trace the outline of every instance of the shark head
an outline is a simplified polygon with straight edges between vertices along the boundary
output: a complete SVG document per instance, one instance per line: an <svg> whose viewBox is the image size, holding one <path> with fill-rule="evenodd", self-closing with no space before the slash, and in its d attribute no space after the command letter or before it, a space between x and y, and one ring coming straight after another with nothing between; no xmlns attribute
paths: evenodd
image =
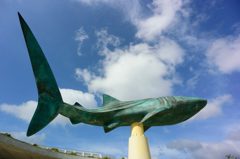
<svg viewBox="0 0 240 159"><path fill-rule="evenodd" d="M207 103L207 100L201 98L191 97L187 97L175 96L176 104L177 107L180 107L181 111L183 109L185 111L187 111L189 109L194 110L192 109L199 111L203 108L204 108Z"/></svg>
<svg viewBox="0 0 240 159"><path fill-rule="evenodd" d="M182 116L182 121L184 121L192 117L193 116L206 106L207 102L207 100L201 98L191 97L182 97L179 96L175 97L174 98L176 102L173 106L174 114L179 115L177 116Z"/></svg>
<svg viewBox="0 0 240 159"><path fill-rule="evenodd" d="M204 108L207 103L207 100L199 98L193 97L187 97L171 96L167 96L165 97L161 97L157 98L157 103L155 99L155 105L156 107L146 115L144 117L140 122L140 125L142 122L146 126L154 126L171 125L179 123L184 121L190 118L196 114L202 109Z"/></svg>

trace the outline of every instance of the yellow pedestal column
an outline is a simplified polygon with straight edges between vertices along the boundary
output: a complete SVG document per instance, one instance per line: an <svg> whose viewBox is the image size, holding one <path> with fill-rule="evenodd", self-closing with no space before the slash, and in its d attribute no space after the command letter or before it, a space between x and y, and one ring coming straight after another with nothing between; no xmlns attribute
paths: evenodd
<svg viewBox="0 0 240 159"><path fill-rule="evenodd" d="M148 143L147 139L144 135L144 131L143 124L138 125L139 123L140 122L136 122L131 124L131 137L129 139L129 144L128 159L151 159Z"/></svg>

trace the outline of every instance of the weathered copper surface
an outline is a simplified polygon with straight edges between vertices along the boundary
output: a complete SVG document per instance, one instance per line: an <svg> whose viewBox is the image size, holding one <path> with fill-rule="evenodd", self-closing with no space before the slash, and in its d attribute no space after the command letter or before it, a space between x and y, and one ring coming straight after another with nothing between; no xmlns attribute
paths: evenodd
<svg viewBox="0 0 240 159"><path fill-rule="evenodd" d="M197 113L207 104L207 100L199 98L191 97L167 96L168 97L151 98L132 101L120 101L106 94L103 95L103 104L101 107L94 109L86 109L78 103L71 105L63 102L59 89L53 74L45 56L29 27L19 13L18 13L22 29L28 50L37 86L39 98L38 101L38 106L32 118L27 132L27 136L30 136L38 132L48 124L59 114L69 118L72 124L84 123L99 126L103 126L104 130L106 133L120 126L130 126L132 123L137 122L143 123L145 131L153 126L173 125L185 121Z"/></svg>

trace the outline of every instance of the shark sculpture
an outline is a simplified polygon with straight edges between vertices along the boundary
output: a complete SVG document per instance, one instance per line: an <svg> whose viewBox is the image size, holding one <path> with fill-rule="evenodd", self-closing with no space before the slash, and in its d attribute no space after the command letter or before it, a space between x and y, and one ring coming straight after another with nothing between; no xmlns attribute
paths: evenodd
<svg viewBox="0 0 240 159"><path fill-rule="evenodd" d="M139 122L144 125L144 129L145 131L152 126L160 126L177 124L190 118L200 111L207 104L207 100L199 98L193 97L167 96L168 97L151 98L132 101L121 101L105 94L103 96L103 106L93 109L87 109L78 103L77 102L73 105L65 103L62 98L58 86L51 69L43 52L32 32L20 14L18 13L21 26L29 54L38 90L38 105L28 128L27 135L28 137L38 132L51 122L59 114L69 118L72 124L84 123L99 126L103 126L105 133L109 132L114 129L121 126L129 126L135 122Z"/></svg>

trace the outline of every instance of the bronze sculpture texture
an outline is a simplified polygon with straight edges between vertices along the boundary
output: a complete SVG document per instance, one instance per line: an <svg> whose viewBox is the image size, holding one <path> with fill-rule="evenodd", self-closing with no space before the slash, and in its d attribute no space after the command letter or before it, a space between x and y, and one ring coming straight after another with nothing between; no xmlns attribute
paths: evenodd
<svg viewBox="0 0 240 159"><path fill-rule="evenodd" d="M132 123L137 122L144 125L144 132L152 126L160 126L177 124L190 118L200 111L207 104L207 100L194 97L189 97L171 96L155 98L142 99L134 101L121 101L105 94L103 96L103 106L93 109L88 109L77 103L71 105L64 102L61 95L56 81L51 69L43 52L32 32L27 24L19 13L18 13L21 26L27 47L32 66L32 67L36 82L38 91L38 105L30 123L27 133L27 137L36 133L42 129L47 125L59 114L69 118L72 124L84 123L99 126L103 126L105 133L109 132L114 129L121 126L130 126Z"/></svg>

